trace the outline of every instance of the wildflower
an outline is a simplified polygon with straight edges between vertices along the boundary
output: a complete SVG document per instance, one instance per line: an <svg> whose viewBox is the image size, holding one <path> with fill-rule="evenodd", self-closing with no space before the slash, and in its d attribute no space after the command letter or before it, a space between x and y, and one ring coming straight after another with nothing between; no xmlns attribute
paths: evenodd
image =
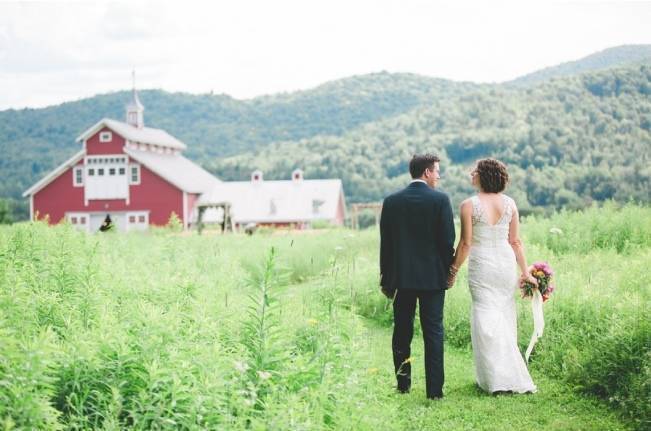
<svg viewBox="0 0 651 431"><path fill-rule="evenodd" d="M411 356L407 358L403 361L403 364L411 363L413 359Z"/></svg>
<svg viewBox="0 0 651 431"><path fill-rule="evenodd" d="M259 378L262 380L267 380L271 378L272 376L273 375L269 372L267 371L258 371L257 373Z"/></svg>
<svg viewBox="0 0 651 431"><path fill-rule="evenodd" d="M372 367L374 368L370 368L366 371L368 371L368 374L376 374L379 370L378 368Z"/></svg>
<svg viewBox="0 0 651 431"><path fill-rule="evenodd" d="M308 319L307 322L310 326L315 326L319 323L317 319L316 319L310 318L312 319Z"/></svg>
<svg viewBox="0 0 651 431"><path fill-rule="evenodd" d="M239 361L235 361L234 364L236 371L243 373L247 371L249 367L248 366L245 362Z"/></svg>

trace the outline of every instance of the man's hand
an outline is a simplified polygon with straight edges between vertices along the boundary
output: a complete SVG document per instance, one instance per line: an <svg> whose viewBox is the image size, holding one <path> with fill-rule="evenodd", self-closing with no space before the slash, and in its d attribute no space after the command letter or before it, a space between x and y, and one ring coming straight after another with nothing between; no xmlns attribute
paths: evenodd
<svg viewBox="0 0 651 431"><path fill-rule="evenodd" d="M458 272L458 268L451 264L448 274L446 290L451 288L455 285L456 277Z"/></svg>
<svg viewBox="0 0 651 431"><path fill-rule="evenodd" d="M456 281L456 273L455 275L449 274L448 277L447 281L447 285L446 290L452 288L454 285Z"/></svg>

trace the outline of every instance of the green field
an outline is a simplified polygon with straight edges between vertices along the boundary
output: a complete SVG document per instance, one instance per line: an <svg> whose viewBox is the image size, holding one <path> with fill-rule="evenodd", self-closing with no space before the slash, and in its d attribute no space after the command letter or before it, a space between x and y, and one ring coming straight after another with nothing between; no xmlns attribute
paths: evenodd
<svg viewBox="0 0 651 431"><path fill-rule="evenodd" d="M544 219L526 219L522 227L529 260L548 260L556 271L557 291L545 306L546 330L531 359L530 370L540 392L535 395L493 396L481 393L474 384L468 317L470 300L463 271L446 299L446 397L440 401L425 400L420 332L414 337L414 387L410 395L396 395L392 373L390 307L377 290L378 231L320 230L302 233L279 232L249 236L182 235L162 228L145 234L82 235L66 225L50 228L39 223L0 227L0 429L201 429L302 430L507 429L608 430L647 429L651 424L651 325L645 312L651 308L651 208L630 205L620 208L608 205L578 213L559 213ZM528 302L519 300L520 347L524 350L532 329Z"/></svg>

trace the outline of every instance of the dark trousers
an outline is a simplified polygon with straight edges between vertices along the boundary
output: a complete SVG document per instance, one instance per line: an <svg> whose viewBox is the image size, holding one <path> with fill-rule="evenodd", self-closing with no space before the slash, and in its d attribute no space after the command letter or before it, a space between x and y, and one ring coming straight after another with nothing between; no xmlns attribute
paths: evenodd
<svg viewBox="0 0 651 431"><path fill-rule="evenodd" d="M444 367L443 344L444 340L443 313L445 291L435 291L409 290L399 289L393 303L394 319L394 329L392 341L393 358L398 387L400 391L409 391L411 384L411 363L407 360L411 355L411 343L413 336L413 326L417 300L419 305L420 319L424 342L424 356L427 397L441 397L444 380Z"/></svg>

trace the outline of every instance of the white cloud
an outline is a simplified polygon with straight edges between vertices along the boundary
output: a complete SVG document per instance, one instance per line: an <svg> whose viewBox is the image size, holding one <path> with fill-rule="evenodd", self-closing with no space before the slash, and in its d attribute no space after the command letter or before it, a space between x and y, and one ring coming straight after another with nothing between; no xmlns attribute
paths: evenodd
<svg viewBox="0 0 651 431"><path fill-rule="evenodd" d="M536 69L585 56L597 50L625 43L651 43L651 3L634 2L554 2L532 1L506 2L445 2L406 0L351 0L307 1L285 0L264 1L245 0L234 2L160 1L0 2L0 108L45 105L130 87L130 70L136 67L139 87L195 92L215 91L243 98L310 87L331 79L382 70L411 72L459 80L488 81L507 80Z"/></svg>

